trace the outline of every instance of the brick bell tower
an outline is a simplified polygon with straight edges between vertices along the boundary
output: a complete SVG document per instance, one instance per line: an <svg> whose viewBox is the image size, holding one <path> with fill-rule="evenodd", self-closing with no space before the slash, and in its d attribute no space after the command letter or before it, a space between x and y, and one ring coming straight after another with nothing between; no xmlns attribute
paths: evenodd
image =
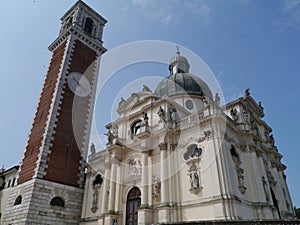
<svg viewBox="0 0 300 225"><path fill-rule="evenodd" d="M77 1L73 7L67 11L61 19L62 24L59 36L48 48L52 53L50 62L39 100L23 157L17 186L13 189L9 197L3 217L3 224L78 224L80 219L82 206L85 162L86 162L91 124L94 105L100 60L101 55L107 50L102 46L102 37L104 25L107 21L82 1Z"/></svg>

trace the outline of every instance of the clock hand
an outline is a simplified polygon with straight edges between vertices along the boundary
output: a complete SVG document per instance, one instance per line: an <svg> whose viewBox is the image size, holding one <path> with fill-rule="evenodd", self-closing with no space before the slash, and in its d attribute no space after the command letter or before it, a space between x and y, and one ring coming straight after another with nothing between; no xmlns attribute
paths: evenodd
<svg viewBox="0 0 300 225"><path fill-rule="evenodd" d="M80 87L85 91L87 90L84 88L85 87L81 85L79 81L75 78L73 76L73 80L76 82L79 87Z"/></svg>
<svg viewBox="0 0 300 225"><path fill-rule="evenodd" d="M80 85L79 81L74 77L72 79L78 84L76 85Z"/></svg>

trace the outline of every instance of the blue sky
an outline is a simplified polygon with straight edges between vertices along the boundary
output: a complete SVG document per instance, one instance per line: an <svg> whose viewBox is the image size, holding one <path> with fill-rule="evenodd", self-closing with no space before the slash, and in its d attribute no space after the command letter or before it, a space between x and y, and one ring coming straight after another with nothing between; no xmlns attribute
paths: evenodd
<svg viewBox="0 0 300 225"><path fill-rule="evenodd" d="M287 165L286 174L293 201L296 206L300 207L300 195L299 191L300 181L298 177L300 152L297 142L300 138L299 125L300 106L298 86L300 82L300 0L227 0L188 0L184 1L176 0L109 0L86 0L87 3L108 20L104 33L104 46L109 50L126 43L143 40L159 40L172 42L191 50L202 58L214 73L221 86L226 103L241 96L246 88L250 88L251 94L257 101L262 101L266 115L264 119L273 129L273 133L279 150L284 156L282 161ZM50 57L50 53L47 49L48 45L57 37L60 27L60 18L76 1L56 0L47 1L37 0L12 0L6 1L2 0L0 11L1 30L0 41L0 66L1 70L0 95L1 102L0 119L0 166L10 167L21 161L23 152ZM103 90L103 95L111 89L111 85L118 82L122 85L143 75L158 75L163 77L168 74L167 66L162 64L145 64L126 68L115 75ZM101 127L110 121L110 110L101 111L96 110L97 126ZM174 45L174 55L176 50Z"/></svg>

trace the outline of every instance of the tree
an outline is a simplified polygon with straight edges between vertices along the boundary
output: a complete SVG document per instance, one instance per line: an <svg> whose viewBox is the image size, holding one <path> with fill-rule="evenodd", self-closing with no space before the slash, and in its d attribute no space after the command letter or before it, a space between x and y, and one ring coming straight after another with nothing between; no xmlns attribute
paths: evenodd
<svg viewBox="0 0 300 225"><path fill-rule="evenodd" d="M298 208L294 207L295 213L297 218L300 219L300 208Z"/></svg>

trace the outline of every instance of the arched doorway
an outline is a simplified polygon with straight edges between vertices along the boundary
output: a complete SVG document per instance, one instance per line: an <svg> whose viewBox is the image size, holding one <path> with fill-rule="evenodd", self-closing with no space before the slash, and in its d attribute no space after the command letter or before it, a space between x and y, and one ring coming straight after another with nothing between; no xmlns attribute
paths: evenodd
<svg viewBox="0 0 300 225"><path fill-rule="evenodd" d="M141 193L139 189L140 188L134 187L129 191L127 198L126 209L126 225L137 225L138 223L138 210L137 210L141 203Z"/></svg>

